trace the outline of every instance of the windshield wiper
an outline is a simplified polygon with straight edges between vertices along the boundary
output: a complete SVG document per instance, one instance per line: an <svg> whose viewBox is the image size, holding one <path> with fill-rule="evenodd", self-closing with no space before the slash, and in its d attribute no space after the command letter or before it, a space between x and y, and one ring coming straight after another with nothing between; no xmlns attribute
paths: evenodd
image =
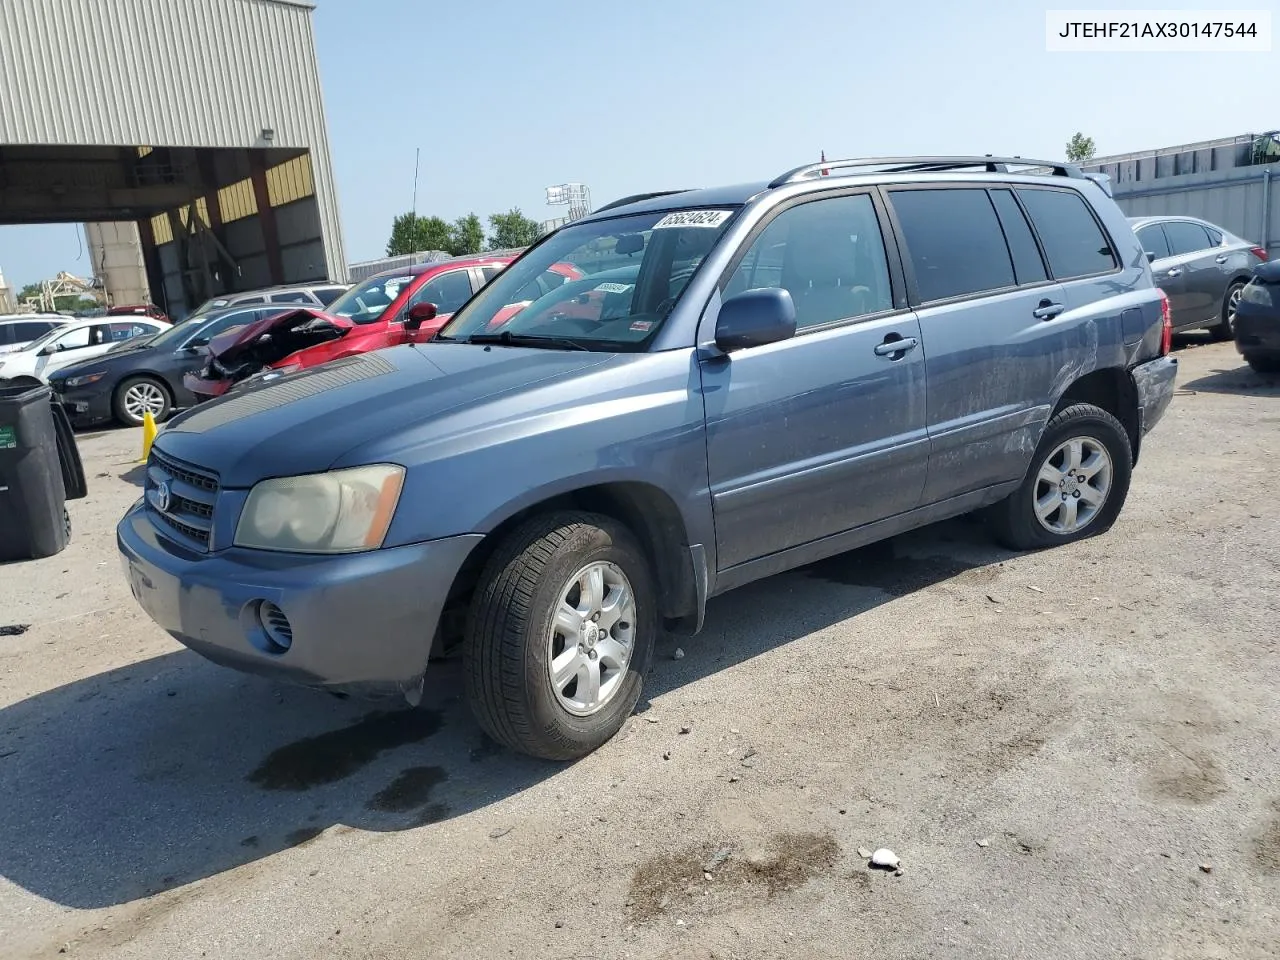
<svg viewBox="0 0 1280 960"><path fill-rule="evenodd" d="M472 344L494 344L506 346L525 346L538 348L579 350L589 352L589 348L571 339L514 334L508 331L492 334L472 334L464 342Z"/></svg>

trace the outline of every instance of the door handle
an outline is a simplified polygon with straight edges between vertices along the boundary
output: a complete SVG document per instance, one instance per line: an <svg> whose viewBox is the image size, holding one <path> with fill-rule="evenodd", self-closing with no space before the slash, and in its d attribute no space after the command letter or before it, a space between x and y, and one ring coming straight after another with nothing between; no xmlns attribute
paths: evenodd
<svg viewBox="0 0 1280 960"><path fill-rule="evenodd" d="M1173 268L1166 271L1166 276L1170 278L1175 278L1181 276L1184 271L1180 268Z"/></svg>
<svg viewBox="0 0 1280 960"><path fill-rule="evenodd" d="M1041 301L1038 306L1033 310L1033 314L1037 319L1048 320L1055 318L1065 310L1065 305L1060 303L1055 303L1046 299Z"/></svg>
<svg viewBox="0 0 1280 960"><path fill-rule="evenodd" d="M1222 264L1228 261L1228 255L1223 254L1216 257L1215 259L1215 263Z"/></svg>
<svg viewBox="0 0 1280 960"><path fill-rule="evenodd" d="M895 355L903 355L919 346L919 338L904 338L898 337L894 339L887 339L874 347L874 353L878 356L899 358Z"/></svg>

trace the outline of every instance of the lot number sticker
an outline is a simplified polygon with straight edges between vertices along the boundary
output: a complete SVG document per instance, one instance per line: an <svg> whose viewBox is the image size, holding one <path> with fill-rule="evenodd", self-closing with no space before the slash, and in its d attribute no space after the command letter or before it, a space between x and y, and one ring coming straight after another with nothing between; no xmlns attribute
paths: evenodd
<svg viewBox="0 0 1280 960"><path fill-rule="evenodd" d="M699 210L669 213L654 225L653 229L692 227L704 227L713 228L718 227L731 215L733 211Z"/></svg>
<svg viewBox="0 0 1280 960"><path fill-rule="evenodd" d="M626 293L632 289L632 285L610 282L598 284L594 289L603 293L620 294Z"/></svg>
<svg viewBox="0 0 1280 960"><path fill-rule="evenodd" d="M0 426L0 449L14 449L17 447L16 428L11 426Z"/></svg>

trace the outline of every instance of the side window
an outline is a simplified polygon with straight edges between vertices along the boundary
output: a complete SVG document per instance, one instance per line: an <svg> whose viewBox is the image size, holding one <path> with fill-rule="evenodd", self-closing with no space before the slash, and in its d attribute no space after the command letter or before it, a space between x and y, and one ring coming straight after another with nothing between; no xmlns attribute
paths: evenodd
<svg viewBox="0 0 1280 960"><path fill-rule="evenodd" d="M454 270L436 277L429 281L414 294L410 301L410 305L426 302L435 304L439 314L451 314L461 307L472 295L471 283L466 270Z"/></svg>
<svg viewBox="0 0 1280 960"><path fill-rule="evenodd" d="M1216 247L1221 245L1223 240L1224 235L1220 232L1210 227L1205 227L1206 231L1208 234L1211 246Z"/></svg>
<svg viewBox="0 0 1280 960"><path fill-rule="evenodd" d="M1137 231L1136 235L1145 253L1153 254L1156 260L1170 256L1170 249L1161 224L1155 223L1142 228Z"/></svg>
<svg viewBox="0 0 1280 960"><path fill-rule="evenodd" d="M780 287L789 291L796 306L798 328L806 328L892 309L892 295L883 239L873 203L867 194L805 202L782 212L758 235L726 286L726 297L750 289Z"/></svg>
<svg viewBox="0 0 1280 960"><path fill-rule="evenodd" d="M257 296L236 300L234 305L240 305L261 303L265 302L265 298L261 296Z"/></svg>
<svg viewBox="0 0 1280 960"><path fill-rule="evenodd" d="M270 295L270 301L278 303L301 303L310 304L314 302L311 297L306 292L300 291L289 292Z"/></svg>
<svg viewBox="0 0 1280 960"><path fill-rule="evenodd" d="M1064 280L1106 273L1117 268L1118 262L1107 238L1081 195L1071 190L1047 189L1018 189L1018 193L1042 242L1055 279Z"/></svg>
<svg viewBox="0 0 1280 960"><path fill-rule="evenodd" d="M0 346L10 345L16 342L25 342L16 339L18 324L0 324Z"/></svg>
<svg viewBox="0 0 1280 960"><path fill-rule="evenodd" d="M1197 224L1185 221L1169 221L1164 224L1164 229L1173 255L1187 254L1207 249L1211 246L1208 235L1204 228Z"/></svg>
<svg viewBox="0 0 1280 960"><path fill-rule="evenodd" d="M927 302L1009 287L1015 284L1013 264L998 218L986 191L977 189L922 189L891 192L892 202L903 231L921 301Z"/></svg>
<svg viewBox="0 0 1280 960"><path fill-rule="evenodd" d="M87 348L90 344L91 327L81 327L70 331L57 338L52 342L58 352Z"/></svg>
<svg viewBox="0 0 1280 960"><path fill-rule="evenodd" d="M16 328L12 342L21 343L29 342L43 336L54 328L52 324L41 322L21 322L11 326Z"/></svg>
<svg viewBox="0 0 1280 960"><path fill-rule="evenodd" d="M996 208L1013 261L1017 282L1021 284L1036 283L1047 279L1047 273L1041 255L1030 227L1011 190L1002 189L991 191L992 201Z"/></svg>
<svg viewBox="0 0 1280 960"><path fill-rule="evenodd" d="M312 291L322 305L327 306L333 302L345 292L344 288L338 287L322 287Z"/></svg>
<svg viewBox="0 0 1280 960"><path fill-rule="evenodd" d="M483 283L487 284L495 278L501 272L502 267L495 265L486 265L480 267Z"/></svg>

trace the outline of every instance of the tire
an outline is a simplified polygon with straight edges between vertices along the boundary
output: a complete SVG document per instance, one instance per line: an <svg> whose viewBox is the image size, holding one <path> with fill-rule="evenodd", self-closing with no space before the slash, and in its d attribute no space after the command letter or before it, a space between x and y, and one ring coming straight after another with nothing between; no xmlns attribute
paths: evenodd
<svg viewBox="0 0 1280 960"><path fill-rule="evenodd" d="M1245 285L1243 281L1238 280L1231 283L1226 290L1221 310L1221 322L1210 330L1211 334L1215 340L1224 341L1233 339L1234 333L1234 311Z"/></svg>
<svg viewBox="0 0 1280 960"><path fill-rule="evenodd" d="M1274 355L1246 355L1244 359L1253 370L1260 374L1273 374L1280 373L1280 356Z"/></svg>
<svg viewBox="0 0 1280 960"><path fill-rule="evenodd" d="M126 426L141 426L143 422L142 410L146 408L146 398L149 398L150 406L154 420L158 424L166 420L172 409L172 399L166 384L150 376L129 377L119 384L113 395L113 413L118 422Z"/></svg>
<svg viewBox="0 0 1280 960"><path fill-rule="evenodd" d="M578 512L561 512L537 517L519 527L499 545L482 572L469 612L463 655L467 697L478 723L491 738L521 753L548 760L571 760L592 752L616 734L635 707L651 664L659 625L650 561L630 531L612 518ZM623 582L630 585L634 609L600 632L612 614L604 602L604 616L582 620L575 649L555 617L563 596L569 605L589 612L595 608L575 575L589 568L601 570L600 599L609 601ZM599 678L600 704L593 709L588 702L592 672ZM553 682L550 663L562 659L562 684ZM618 652L630 648L621 667Z"/></svg>
<svg viewBox="0 0 1280 960"><path fill-rule="evenodd" d="M1112 526L1127 496L1132 474L1132 445L1122 425L1112 414L1092 404L1079 403L1067 407L1050 419L1023 482L1009 497L992 507L987 516L997 540L1009 549L1028 550L1058 546L1105 533ZM1077 463L1071 460L1071 443L1080 442L1084 468L1093 463L1093 472L1081 483ZM1060 481L1062 500L1051 500L1052 482L1041 477L1043 472ZM1100 502L1091 504L1087 489L1093 489L1095 496L1105 483ZM1052 509L1064 502L1068 493L1075 502L1075 507ZM1053 512L1037 514L1037 501ZM1092 506L1087 518L1081 516L1082 508ZM1079 526L1069 524L1073 514Z"/></svg>

